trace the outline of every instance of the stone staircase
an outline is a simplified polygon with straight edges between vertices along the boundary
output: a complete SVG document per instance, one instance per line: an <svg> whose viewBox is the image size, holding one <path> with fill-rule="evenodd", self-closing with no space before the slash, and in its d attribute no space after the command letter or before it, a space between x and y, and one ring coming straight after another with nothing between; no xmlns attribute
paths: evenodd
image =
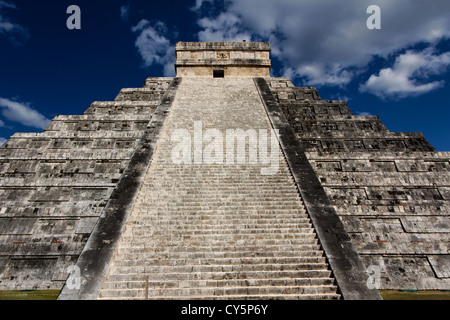
<svg viewBox="0 0 450 320"><path fill-rule="evenodd" d="M203 130L216 129L225 134L226 129L270 129L270 124L252 78L223 79L183 78L145 179L99 295L99 299L337 299L341 297L330 269L281 150L278 150L279 161L277 174L261 175L262 164L206 164L177 164L172 161L172 151L176 144L171 138L174 130L185 129L192 134L195 121L202 121ZM195 147L192 143L191 150L193 156Z"/></svg>

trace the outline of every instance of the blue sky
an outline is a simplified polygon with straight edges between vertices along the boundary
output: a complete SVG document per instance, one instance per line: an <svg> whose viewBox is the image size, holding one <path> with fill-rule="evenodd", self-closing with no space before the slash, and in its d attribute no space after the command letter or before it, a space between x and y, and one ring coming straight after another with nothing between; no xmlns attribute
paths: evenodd
<svg viewBox="0 0 450 320"><path fill-rule="evenodd" d="M39 132L58 114L82 114L92 101L113 100L122 87L141 87L147 77L174 76L174 46L177 41L269 41L272 48L272 76L285 76L290 78L296 86L316 86L323 99L344 99L355 114L377 115L391 131L422 132L438 151L450 151L449 103L450 99L450 0L380 0L205 0L163 1L0 0L0 144L16 132ZM69 30L65 23L70 16L66 11L70 5L78 5L81 10L81 30ZM369 5L378 5L381 11L381 29L368 30L366 22L371 15L366 12Z"/></svg>

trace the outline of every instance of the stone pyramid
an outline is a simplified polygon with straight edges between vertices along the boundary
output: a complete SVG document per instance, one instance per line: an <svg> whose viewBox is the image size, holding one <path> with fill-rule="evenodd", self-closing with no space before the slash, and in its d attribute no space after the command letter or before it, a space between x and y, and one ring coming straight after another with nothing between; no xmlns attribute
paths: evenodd
<svg viewBox="0 0 450 320"><path fill-rule="evenodd" d="M82 116L57 116L42 133L14 134L0 149L0 290L60 290L59 299L381 299L378 290L450 290L449 245L450 153L436 152L420 133L391 133L376 116L354 116L344 101L324 101L314 88L296 88L288 78L270 78L270 47L268 43L232 42L179 42L176 46L176 78L148 78L142 88L122 89L113 102L93 102Z"/></svg>

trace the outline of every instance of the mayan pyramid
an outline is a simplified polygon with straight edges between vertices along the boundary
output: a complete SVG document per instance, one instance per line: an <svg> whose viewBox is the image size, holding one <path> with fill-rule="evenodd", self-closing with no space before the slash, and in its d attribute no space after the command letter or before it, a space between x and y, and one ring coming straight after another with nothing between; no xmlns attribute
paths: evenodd
<svg viewBox="0 0 450 320"><path fill-rule="evenodd" d="M377 116L355 116L344 101L322 100L314 87L294 87L290 79L270 77L270 47L268 43L236 42L178 42L176 46L176 78L147 78L142 88L124 88L113 101L93 102L82 115L57 116L42 133L15 133L0 149L0 290L59 290L59 299L381 299L378 290L450 290L449 232L450 228L450 153L437 152L420 133L400 133L388 131Z"/></svg>

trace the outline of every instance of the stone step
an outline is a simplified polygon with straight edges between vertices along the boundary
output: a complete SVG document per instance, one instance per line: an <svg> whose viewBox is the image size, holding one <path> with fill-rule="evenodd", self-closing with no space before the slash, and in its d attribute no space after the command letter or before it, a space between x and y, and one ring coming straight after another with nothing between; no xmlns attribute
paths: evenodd
<svg viewBox="0 0 450 320"><path fill-rule="evenodd" d="M247 188L238 185L233 187L191 187L178 188L174 187L175 181L171 182L167 180L165 185L153 186L151 187L159 190L159 195L168 195L176 193L181 197L192 197L193 199L204 198L221 199L221 197L240 197L244 199L248 199L254 197L260 198L271 197L276 197L278 196L283 198L296 197L300 197L296 189L290 188L276 188L275 190L268 185L266 186L256 186L251 188L247 187ZM143 199L152 198L152 195L145 195Z"/></svg>
<svg viewBox="0 0 450 320"><path fill-rule="evenodd" d="M216 219L213 218L209 219L198 217L200 218L184 217L179 220L173 221L175 217L164 219L150 220L153 216L148 216L148 220L144 221L135 219L128 221L130 226L138 225L143 226L154 226L155 228L163 226L170 226L174 227L179 226L192 226L193 228L204 227L205 224L214 228L230 229L243 228L253 229L262 228L266 228L267 224L273 227L290 227L294 226L303 227L311 227L309 219L305 218L279 219L233 219L233 220L224 218L218 215ZM192 225L194 222L199 225Z"/></svg>
<svg viewBox="0 0 450 320"><path fill-rule="evenodd" d="M168 179L175 179L180 177L193 179L191 180L186 180L186 185L194 185L202 182L214 185L221 185L226 186L226 183L246 185L241 182L248 182L252 184L268 184L272 182L278 182L285 185L279 185L286 189L290 188L294 188L294 181L292 177L288 175L290 172L283 172L273 175L262 176L259 171L255 172L254 170L244 169L230 169L225 172L217 169L203 170L204 172L198 168L192 169L186 168L187 165L176 170L164 169L158 170L158 172L163 173ZM154 177L145 183L149 185L166 182L166 179L162 180L158 179L158 177ZM167 162L167 166L171 165Z"/></svg>
<svg viewBox="0 0 450 320"><path fill-rule="evenodd" d="M169 219L202 220L207 220L220 218L225 219L262 219L267 220L276 219L278 215L285 216L283 223L290 219L307 221L308 217L306 211L302 208L278 206L272 208L252 206L243 206L239 207L223 205L214 207L213 205L203 204L195 207L171 206L161 206L155 203L149 202L147 205L141 205L136 210L136 220L152 219L161 220Z"/></svg>
<svg viewBox="0 0 450 320"><path fill-rule="evenodd" d="M268 295L239 295L217 296L197 296L183 297L183 300L187 300L191 299L194 300L236 300L240 301L245 300L256 300L254 301L263 300L328 300L337 300L341 299L341 294L306 294L302 295L294 294L270 294ZM134 297L109 297L105 298L98 298L101 300L123 300L125 299L130 300L132 299L143 300L146 298ZM179 296L170 297L166 296L163 300L180 300ZM148 297L147 301L148 300L161 300L161 297Z"/></svg>
<svg viewBox="0 0 450 320"><path fill-rule="evenodd" d="M87 152L80 152L80 150L75 151L71 150L58 150L57 152L37 151L30 149L16 149L12 150L0 148L0 159L8 159L12 161L17 160L64 160L68 159L79 160L84 160L88 161L93 160L129 160L133 154L132 150L122 151L114 151L108 150L109 151L102 150L93 152L91 149Z"/></svg>
<svg viewBox="0 0 450 320"><path fill-rule="evenodd" d="M213 281L224 280L240 280L263 279L268 279L268 280L284 278L294 278L292 279L303 278L311 279L316 278L330 278L331 274L331 270L323 269L321 270L289 270L267 271L257 271L223 272L211 272L195 273L191 272L183 273L154 273L150 274L142 273L136 273L120 274L110 273L107 277L107 282L117 282L140 281L148 276L151 276L152 281L181 281L202 280L204 281L209 280Z"/></svg>
<svg viewBox="0 0 450 320"><path fill-rule="evenodd" d="M202 221L211 222L218 221L214 224L229 222L234 223L240 219L243 223L251 222L251 220L263 223L265 221L270 223L280 221L277 225L292 223L307 223L309 219L304 211L293 208L285 208L267 209L254 207L242 208L240 212L235 212L238 210L233 207L223 207L214 209L213 205L193 208L173 207L169 208L163 207L152 207L143 209L141 208L132 221L136 221L148 219L154 222L165 222L177 219L176 223L182 222L191 223L195 221L199 222ZM282 210L285 211L284 217L277 218L277 212ZM260 216L254 214L261 211L264 210L264 214ZM154 214L155 211L159 213Z"/></svg>
<svg viewBox="0 0 450 320"><path fill-rule="evenodd" d="M253 183L281 182L286 184L285 188L294 182L293 178L289 175L289 171L284 172L280 170L277 174L262 176L260 172L261 167L255 168L258 170L246 168L230 168L226 171L216 168L201 170L199 167L191 168L191 165L185 165L173 168L167 168L172 165L169 161L164 168L158 169L158 172L164 173L165 176L169 178L184 177L194 179L190 181L186 181L186 184L194 184L198 182L208 182L208 178L215 178L209 183L219 185L225 182L230 183L235 183L239 184L243 181L247 181ZM159 181L155 176L152 180L148 181L149 184Z"/></svg>
<svg viewBox="0 0 450 320"><path fill-rule="evenodd" d="M301 223L285 225L269 224L260 224L234 225L214 225L206 223L200 224L177 224L179 225L171 224L151 224L143 225L141 221L140 224L134 224L134 226L143 226L147 228L149 233L155 230L160 230L161 227L164 227L164 230L175 232L181 232L182 230L186 230L192 232L202 232L203 230L209 233L213 232L217 232L221 230L228 230L233 233L234 232L238 232L238 230L245 230L250 232L256 230L262 231L263 232L274 233L274 229L280 228L281 230L288 229L298 228L302 229L311 227L311 223ZM131 223L127 228L127 234L129 234L133 231L130 231Z"/></svg>
<svg viewBox="0 0 450 320"><path fill-rule="evenodd" d="M251 251L221 252L209 251L211 252L170 252L162 253L164 252L150 253L135 253L125 252L116 254L117 261L124 260L137 260L141 259L146 260L156 259L160 260L165 259L195 260L214 259L245 259L258 258L262 259L279 258L294 258L298 259L307 258L321 258L325 256L322 250L310 250L296 251L292 251L263 251L259 252Z"/></svg>
<svg viewBox="0 0 450 320"><path fill-rule="evenodd" d="M219 211L224 208L242 211L253 208L261 210L279 210L288 209L306 212L304 207L294 201L290 201L282 202L284 201L275 202L260 200L249 201L237 199L230 199L232 200L225 199L221 201L220 200L216 201L207 199L199 199L196 201L188 201L184 202L174 201L169 196L162 195L157 198L147 198L136 202L136 204L140 205L140 209L157 208L182 208L195 210L205 208L203 209L212 208L209 210L214 210ZM245 204L240 205L236 202L245 202Z"/></svg>
<svg viewBox="0 0 450 320"><path fill-rule="evenodd" d="M135 227L126 229L123 234L124 237L136 237L149 236L157 237L166 235L167 233L172 234L176 232L180 233L183 236L188 236L217 235L228 235L232 236L236 235L243 236L249 236L263 234L267 234L271 236L277 236L279 235L284 236L295 235L296 233L303 234L311 234L315 232L311 227L305 228L284 228L248 229L224 229L221 227L214 229L207 229L193 230L189 227L181 228L169 228L162 230L159 228L152 228L136 226Z"/></svg>
<svg viewBox="0 0 450 320"><path fill-rule="evenodd" d="M33 187L62 186L85 187L97 187L101 186L106 187L114 187L121 177L121 174L111 174L107 175L101 174L90 174L92 173L85 174L81 173L73 174L69 173L62 177L57 177L58 173L51 177L46 177L50 174L42 174L24 178L20 177L5 177L4 175L0 175L0 188L13 187L18 187L22 186Z"/></svg>
<svg viewBox="0 0 450 320"><path fill-rule="evenodd" d="M252 235L244 234L245 235L237 234L225 234L196 235L174 234L170 232L167 232L163 234L157 235L150 233L146 235L123 234L122 239L123 243L147 243L150 241L154 241L160 243L177 243L182 242L189 243L202 242L215 243L225 241L238 241L243 242L267 240L268 241L278 241L283 240L290 241L297 240L301 241L311 239L316 239L316 234L311 232L307 233L281 234L272 234L268 233Z"/></svg>
<svg viewBox="0 0 450 320"><path fill-rule="evenodd" d="M208 245L212 248L217 249L236 246L283 246L310 245L317 244L318 240L315 236L303 239L246 239L240 240L218 239L209 240ZM161 238L155 238L150 241L140 241L136 240L128 241L125 238L119 247L128 247L132 246L138 248L138 247L151 248L158 248L162 247L169 248L194 247L201 247L206 243L201 240L176 240L172 241Z"/></svg>
<svg viewBox="0 0 450 320"><path fill-rule="evenodd" d="M135 102L129 101L118 102L112 101L93 101L90 106L82 115L88 115L92 114L99 115L120 115L129 114L152 115L159 104L159 101L140 101Z"/></svg>
<svg viewBox="0 0 450 320"><path fill-rule="evenodd" d="M306 213L301 210L289 208L268 209L254 208L256 207L236 209L227 207L215 208L206 207L193 209L184 209L180 207L176 208L163 208L150 206L149 208L141 208L130 220L130 222L140 222L144 225L157 223L171 222L177 225L203 221L210 222L217 222L210 225L215 225L222 224L231 225L235 224L240 220L243 225L259 223L276 223L278 227L290 224L309 223L310 219ZM277 216L280 211L280 217Z"/></svg>
<svg viewBox="0 0 450 320"><path fill-rule="evenodd" d="M168 198L168 203L161 203L161 200L165 200L165 197L160 197L159 199L151 200L143 200L136 203L143 206L151 204L150 208L169 208L173 207L180 208L191 209L211 207L212 205L212 209L220 210L222 207L234 209L238 210L242 208L241 210L245 210L248 208L258 208L267 210L286 209L300 210L305 212L305 208L294 201L287 201L285 202L281 201L275 202L260 200L250 201L245 201L245 205L239 205L236 203L240 199L230 200L224 200L215 202L207 199L203 200L179 202L169 202L170 200ZM96 175L101 177L103 175Z"/></svg>
<svg viewBox="0 0 450 320"><path fill-rule="evenodd" d="M156 101L160 101L164 94L164 90L160 90L156 91L152 89L148 88L122 88L114 100L115 101Z"/></svg>
<svg viewBox="0 0 450 320"><path fill-rule="evenodd" d="M221 258L198 259L194 260L188 259L151 259L142 257L138 260L127 260L121 259L121 256L116 256L114 263L114 267L130 267L146 265L147 266L166 266L191 265L198 265L217 266L232 265L275 264L306 264L310 263L315 264L319 264L326 263L326 257L287 257L265 258L258 257L252 258L231 259Z"/></svg>
<svg viewBox="0 0 450 320"><path fill-rule="evenodd" d="M309 222L309 217L304 209L286 209L270 210L262 208L257 208L250 210L246 209L232 210L227 207L212 209L190 210L183 210L181 207L168 209L155 208L150 205L148 208L141 208L135 211L136 215L129 221L147 219L155 220L176 219L194 220L198 219L205 220L216 219L220 217L223 219L278 219L283 219L283 221L294 219L301 219L302 222Z"/></svg>
<svg viewBox="0 0 450 320"><path fill-rule="evenodd" d="M222 195L207 193L201 194L195 196L190 194L179 195L178 199L173 199L173 195L172 193L171 204L194 205L200 203L206 203L210 202L223 204L232 201L244 201L248 204L253 203L268 205L272 204L295 203L300 208L304 209L304 205L298 198L297 194L279 196L273 195L255 194L251 197L246 195L240 195L236 194ZM155 202L171 195L168 193L162 193L157 197L146 197L138 200L135 204L146 204L148 200L152 200Z"/></svg>
<svg viewBox="0 0 450 320"><path fill-rule="evenodd" d="M183 288L196 288L215 287L219 288L228 287L252 287L288 286L330 286L334 284L334 278L288 278L266 279L245 279L206 280L171 281L158 281L152 280L152 275L147 276L141 277L141 280L129 281L113 281L105 283L103 287L105 289L112 290L133 289L158 288L164 289Z"/></svg>
<svg viewBox="0 0 450 320"><path fill-rule="evenodd" d="M138 200L137 203L144 204L149 200L158 201L158 199L169 200L170 204L177 204L194 205L198 203L204 203L211 202L217 204L224 204L228 202L233 202L238 201L246 203L253 203L265 205L288 204L295 204L300 208L304 208L303 204L299 198L298 194L293 192L289 194L279 192L275 194L262 193L258 193L258 191L263 191L259 188L255 188L255 194L249 194L225 193L218 187L210 190L204 189L201 193L195 194L191 193L191 189L186 189L183 191L178 191L178 197L174 199L172 192L172 197L170 198L171 193L167 190L155 196L149 195Z"/></svg>
<svg viewBox="0 0 450 320"><path fill-rule="evenodd" d="M312 226L309 218L302 218L300 213L299 217L291 218L288 217L284 218L276 219L276 216L268 218L256 218L252 219L250 214L248 215L241 215L246 218L239 219L240 216L223 214L210 215L209 217L201 217L202 211L198 211L198 217L193 217L186 215L165 215L160 218L155 218L154 215L144 214L140 215L140 218L134 217L127 223L130 228L137 226L148 227L150 231L153 228L160 228L162 225L164 228L173 229L188 228L205 230L205 223L213 230L222 229L240 230L245 229L295 228L308 228ZM202 222L202 224L194 224Z"/></svg>
<svg viewBox="0 0 450 320"><path fill-rule="evenodd" d="M268 210L275 209L299 209L304 211L306 209L296 201L264 201L264 199L249 200L235 199L225 199L216 201L207 199L197 199L197 201L184 201L178 200L172 201L167 196L167 203L163 203L166 197L162 196L157 198L151 198L143 199L136 203L145 206L150 203L152 207L165 208L176 207L195 208L199 207L212 206L217 209L224 207L229 208L234 208L244 210L247 208L251 208L255 207ZM239 205L236 201L245 202L245 204Z"/></svg>
<svg viewBox="0 0 450 320"><path fill-rule="evenodd" d="M213 252L242 254L244 252L271 252L273 251L278 252L282 255L286 254L286 252L293 252L310 251L321 250L320 244L314 244L290 245L272 245L234 246L215 248L206 245L193 247L194 246L184 247L166 247L144 246L137 247L120 245L118 249L118 254L128 253L135 254L153 254L157 253L162 255L167 254L194 253L209 253Z"/></svg>
<svg viewBox="0 0 450 320"><path fill-rule="evenodd" d="M265 181L272 180L276 180L286 182L293 181L293 177L289 175L290 171L284 166L280 167L276 173L272 175L261 175L261 166L253 166L248 165L239 167L234 164L215 165L213 168L210 164L174 164L171 160L167 161L162 166L161 164L155 169L159 172L163 172L169 176L176 176L180 175L194 177L201 179L207 176L213 176L217 175L219 177L228 179L232 181L238 181L242 179L253 179ZM167 148L167 154L172 148Z"/></svg>
<svg viewBox="0 0 450 320"><path fill-rule="evenodd" d="M179 196L178 200L185 199L199 200L204 199L219 201L229 199L239 199L244 202L247 200L258 199L266 199L270 200L275 197L279 197L279 199L286 199L291 198L298 199L299 195L296 189L288 188L278 188L275 190L269 185L258 185L243 187L242 185L228 186L213 186L205 184L202 186L186 186L183 188L177 188L173 187L174 182L167 180L165 185L151 187L159 190L158 196L155 194L150 194L141 198L141 200L148 199L159 199L165 197L174 200L173 196L175 193Z"/></svg>
<svg viewBox="0 0 450 320"><path fill-rule="evenodd" d="M262 271L283 271L306 270L328 270L328 265L322 261L321 263L303 263L281 264L248 264L232 265L234 264L226 265L177 265L173 266L157 265L145 265L144 263L134 266L118 266L113 263L110 270L112 274L126 274L171 273L204 273L227 272L246 272L251 271L255 272Z"/></svg>
<svg viewBox="0 0 450 320"><path fill-rule="evenodd" d="M9 139L34 140L43 140L76 139L113 139L117 138L124 139L138 139L143 135L142 131L119 131L103 130L101 131L90 132L74 131L57 132L55 131L47 131L35 133L28 133L18 132L13 134Z"/></svg>
<svg viewBox="0 0 450 320"><path fill-rule="evenodd" d="M155 187L166 186L178 190L188 189L198 187L202 187L214 189L216 187L225 188L225 190L232 188L236 186L244 190L252 191L253 187L265 187L273 191L279 190L278 188L274 189L273 183L282 183L285 185L280 185L281 190L292 191L296 190L294 183L291 184L291 179L282 179L271 176L264 178L250 178L246 180L245 178L233 180L229 179L226 177L219 174L204 174L201 178L197 179L196 175L190 174L183 175L179 174L168 174L164 180L154 180L145 183L144 185L151 187ZM172 184L181 178L185 178L187 182L180 186ZM239 174L237 170L236 175Z"/></svg>
<svg viewBox="0 0 450 320"><path fill-rule="evenodd" d="M218 297L231 295L236 296L248 296L271 295L321 295L326 294L331 295L336 294L337 287L333 286L269 286L265 287L240 287L218 288L214 287L208 288L194 288L172 289L157 289L149 288L147 292L145 289L138 289L102 290L101 298L118 297L145 297L148 291L148 297L158 297L162 298L169 297L175 297L182 298L187 297L191 298L205 296L214 296Z"/></svg>

